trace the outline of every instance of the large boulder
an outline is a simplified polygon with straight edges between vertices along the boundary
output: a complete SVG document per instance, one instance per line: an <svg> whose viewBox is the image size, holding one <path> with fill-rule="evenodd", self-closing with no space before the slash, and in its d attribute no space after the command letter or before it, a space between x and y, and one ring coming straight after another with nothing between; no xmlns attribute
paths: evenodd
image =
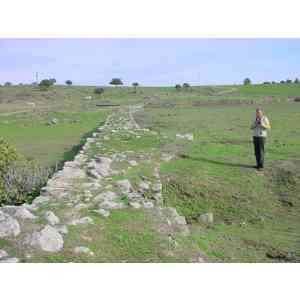
<svg viewBox="0 0 300 300"><path fill-rule="evenodd" d="M14 219L14 218L7 214L1 211L0 212L0 238L9 237L14 237L18 236L21 230L20 231L20 226L17 220Z"/></svg>
<svg viewBox="0 0 300 300"><path fill-rule="evenodd" d="M32 236L29 242L32 246L36 246L43 250L43 251L50 252L58 252L62 250L63 248L64 242L62 237L60 233L53 227L49 225L47 225L39 232L35 232Z"/></svg>

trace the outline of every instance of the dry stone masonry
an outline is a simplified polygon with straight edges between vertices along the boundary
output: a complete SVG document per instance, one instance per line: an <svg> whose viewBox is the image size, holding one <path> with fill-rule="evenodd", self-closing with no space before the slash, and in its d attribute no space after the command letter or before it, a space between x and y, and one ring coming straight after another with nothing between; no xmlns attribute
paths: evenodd
<svg viewBox="0 0 300 300"><path fill-rule="evenodd" d="M153 178L142 178L140 182L134 185L126 175L129 169L139 167L140 163L147 161L151 162L151 154L146 155L132 151L116 151L106 152L106 143L117 135L139 138L146 134L156 134L147 129L140 128L133 118L133 114L142 109L142 106L132 106L128 107L122 107L108 117L105 124L98 129L86 142L81 151L75 157L73 161L65 162L63 169L59 171L52 177L41 191L41 195L34 200L32 204L25 204L19 207L7 206L0 208L0 238L8 241L11 245L15 245L19 258L15 257L13 253L0 248L0 262L18 262L27 257L31 257L40 253L56 253L62 251L69 232L69 226L86 226L96 223L87 213L88 208L103 218L110 218L112 210L119 210L131 208L135 211L141 209L146 210L161 219L166 229L175 227L180 229L184 234L188 234L188 228L184 217L180 216L174 208L164 207L163 203L162 188L159 171L159 164L153 162ZM73 249L73 253L82 255L93 256L94 254L87 245L79 245ZM160 161L168 161L172 159L171 155L164 154ZM177 138L193 139L191 135L184 135ZM124 179L113 180L114 176L122 176Z"/></svg>

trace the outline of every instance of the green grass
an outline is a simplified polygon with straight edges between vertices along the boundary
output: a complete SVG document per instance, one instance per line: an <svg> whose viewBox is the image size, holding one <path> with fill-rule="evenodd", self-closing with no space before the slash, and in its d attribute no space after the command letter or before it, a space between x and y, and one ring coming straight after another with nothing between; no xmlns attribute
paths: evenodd
<svg viewBox="0 0 300 300"><path fill-rule="evenodd" d="M0 87L0 135L16 146L19 151L38 160L44 165L52 165L57 162L70 159L78 150L78 146L83 140L112 110L96 109L96 103L107 102L123 105L152 102L152 106L146 106L145 112L136 116L139 123L158 132L159 136L148 134L139 139L130 136L117 135L106 141L103 153L109 154L114 152L129 151L154 155L156 161L160 152L177 154L176 159L169 162L163 162L160 170L163 181L163 192L166 205L174 207L188 219L192 234L192 241L182 240L182 245L192 249L193 242L213 261L238 262L261 262L278 261L267 257L266 253L273 249L292 253L295 262L300 256L299 188L300 150L300 103L285 100L300 96L300 84L232 86L212 86L194 87L177 91L172 87L139 87L136 94L132 88L106 88L102 96L93 95L94 87L67 87L57 86L45 92L29 87ZM97 225L70 229L64 254L39 257L40 261L58 262L67 261L186 261L189 254L187 249L173 258L165 254L166 244L164 237L157 234L154 222L148 215L130 211L113 212L110 218L104 219L91 213ZM266 169L260 176L251 167L255 163L251 138L250 126L257 105L262 105L272 124L272 129L267 141ZM127 176L136 184L143 174L150 178L151 170L146 163L128 170ZM72 247L89 244L96 254L94 258L72 255ZM197 215L207 212L214 213L214 224L206 226L197 222ZM189 142L175 139L176 133L194 133L194 142ZM44 125L53 117L59 119L59 124L51 127ZM35 112L25 102L34 102L38 105ZM84 96L94 96L93 100L85 100ZM266 99L274 102L262 104Z"/></svg>
<svg viewBox="0 0 300 300"><path fill-rule="evenodd" d="M195 225L197 217L202 213L213 212L215 219L215 225L211 228L202 228L205 233L201 238L195 233L195 238L211 259L226 261L269 261L265 252L273 247L299 255L299 246L296 241L300 238L300 224L298 215L300 211L299 192L299 168L292 169L289 164L299 165L300 142L299 137L299 121L300 106L296 103L274 104L265 105L264 108L272 123L272 128L267 142L266 169L262 175L258 175L252 167L255 163L251 138L250 124L252 120L255 106L210 106L198 108L148 109L148 113L152 115L154 122L153 128L163 135L175 138L175 133L193 133L195 138L193 142L180 142L175 139L168 149L177 149L178 159L161 165L161 173L164 179L164 194L166 205L176 207L180 213L186 216L189 222L199 229L204 225ZM295 205L291 208L283 205L280 201L280 196L284 191ZM291 178L290 183L283 180L290 174ZM247 245L252 242L256 247Z"/></svg>

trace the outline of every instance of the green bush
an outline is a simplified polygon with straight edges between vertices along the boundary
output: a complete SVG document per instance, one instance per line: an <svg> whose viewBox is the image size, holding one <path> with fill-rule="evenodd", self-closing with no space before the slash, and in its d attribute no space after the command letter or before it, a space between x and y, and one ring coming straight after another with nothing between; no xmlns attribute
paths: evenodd
<svg viewBox="0 0 300 300"><path fill-rule="evenodd" d="M40 188L44 186L52 173L51 169L39 166L36 162L27 160L22 156L18 154L15 148L2 139L0 139L0 205L18 205L31 200L39 194Z"/></svg>

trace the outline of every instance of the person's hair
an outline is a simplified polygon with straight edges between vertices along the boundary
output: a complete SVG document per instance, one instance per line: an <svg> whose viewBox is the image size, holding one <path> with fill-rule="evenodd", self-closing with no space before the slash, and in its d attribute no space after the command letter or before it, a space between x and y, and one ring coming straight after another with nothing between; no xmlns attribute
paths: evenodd
<svg viewBox="0 0 300 300"><path fill-rule="evenodd" d="M263 113L263 110L260 108L256 108L256 112L260 112Z"/></svg>

